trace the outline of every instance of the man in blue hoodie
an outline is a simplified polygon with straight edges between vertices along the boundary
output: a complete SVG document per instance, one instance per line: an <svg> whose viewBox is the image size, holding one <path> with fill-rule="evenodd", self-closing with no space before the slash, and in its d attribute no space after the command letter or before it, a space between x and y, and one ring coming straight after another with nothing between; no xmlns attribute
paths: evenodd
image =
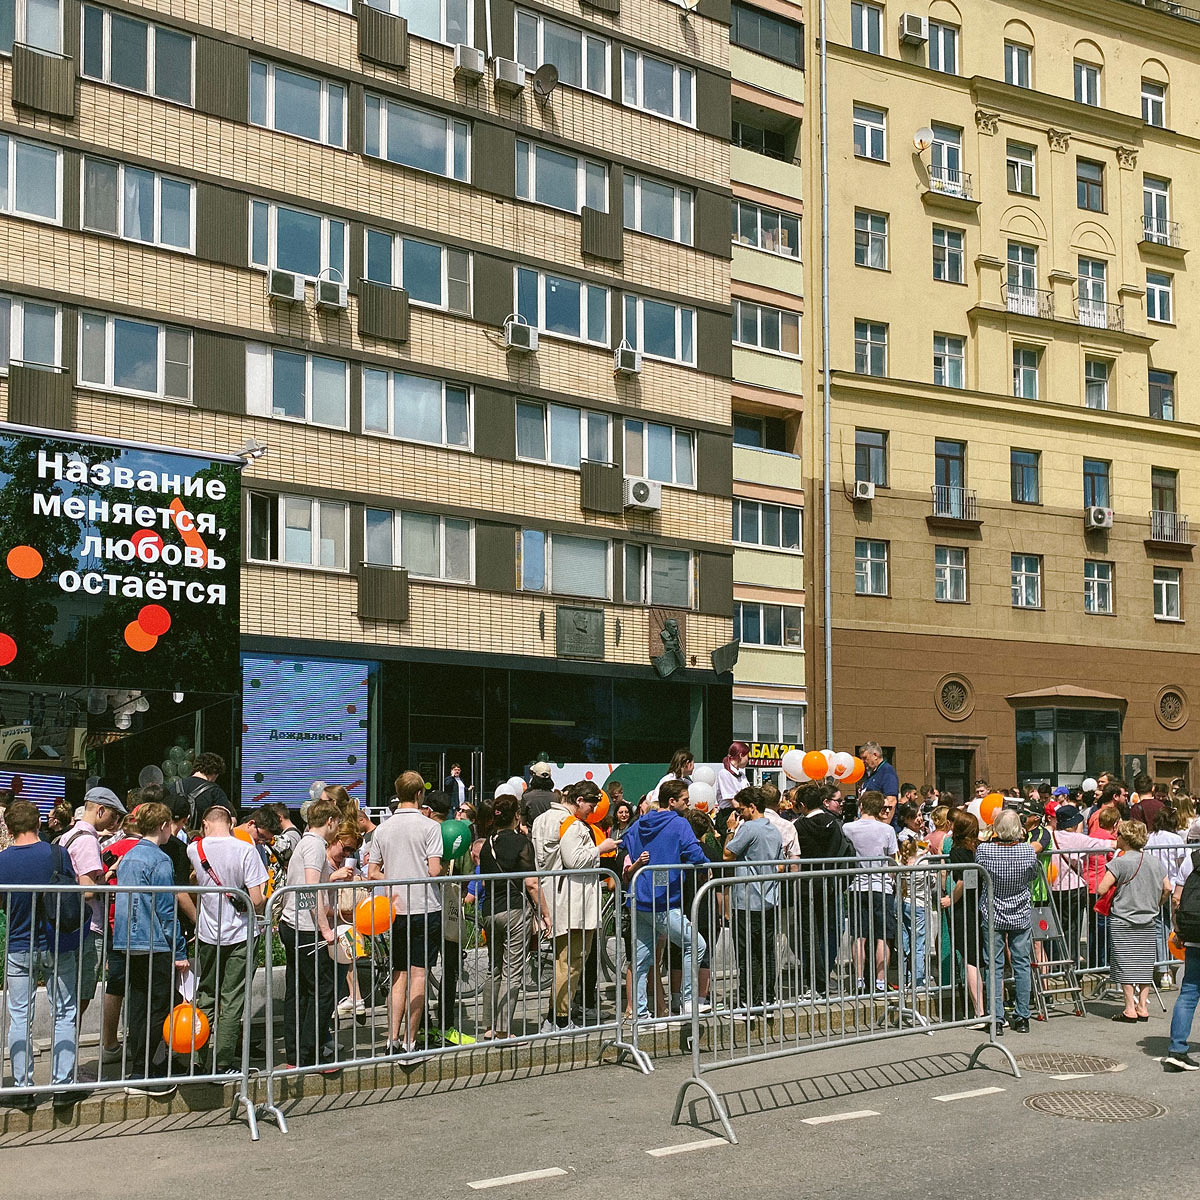
<svg viewBox="0 0 1200 1200"><path fill-rule="evenodd" d="M673 867L667 870L643 870L628 898L636 946L635 976L638 1019L649 1019L648 980L659 938L664 937L682 950L681 1017L690 1019L692 1010L692 926L682 906L682 863L707 866L708 860L687 819L674 809L680 805L686 809L688 796L686 780L668 780L659 787L658 807L647 812L624 835L623 846L634 866ZM702 938L698 938L697 950L702 956L706 948Z"/></svg>

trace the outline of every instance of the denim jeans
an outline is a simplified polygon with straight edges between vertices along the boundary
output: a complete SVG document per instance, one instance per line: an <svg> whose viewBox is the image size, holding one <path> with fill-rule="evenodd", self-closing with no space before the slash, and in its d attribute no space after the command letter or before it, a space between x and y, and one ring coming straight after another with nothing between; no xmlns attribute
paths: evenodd
<svg viewBox="0 0 1200 1200"><path fill-rule="evenodd" d="M637 1013L639 1018L649 1018L648 995L648 979L655 962L655 951L659 937L665 936L669 942L680 947L682 954L682 976L680 992L681 1005L688 1006L692 1000L692 930L690 922L681 909L676 907L650 911L634 909L632 916L636 948L636 985ZM698 937L698 951L703 954L705 947L703 939Z"/></svg>
<svg viewBox="0 0 1200 1200"><path fill-rule="evenodd" d="M923 987L926 980L926 962L927 910L923 904L916 904L909 900L903 900L903 946L905 957L908 963L909 975L915 987Z"/></svg>
<svg viewBox="0 0 1200 1200"><path fill-rule="evenodd" d="M1171 1020L1169 1053L1174 1054L1187 1054L1189 1047L1189 1038L1194 1016L1200 997L1200 947L1186 946L1185 951L1184 971L1180 990L1175 1002Z"/></svg>
<svg viewBox="0 0 1200 1200"><path fill-rule="evenodd" d="M76 1059L77 983L77 952L12 950L7 959L5 985L10 1020L8 1037L15 1087L30 1087L34 1081L30 1046L36 1001L36 979L40 973L45 976L47 997L54 1014L52 1070L53 1084L72 1083Z"/></svg>
<svg viewBox="0 0 1200 1200"><path fill-rule="evenodd" d="M1012 961L1016 997L1014 1011L1016 1018L1028 1020L1030 1013L1032 934L1031 926L1021 930L992 930L994 941L989 945L988 931L985 926L983 942L984 955L995 1012L998 1018L1003 1015L1004 950L1006 938Z"/></svg>

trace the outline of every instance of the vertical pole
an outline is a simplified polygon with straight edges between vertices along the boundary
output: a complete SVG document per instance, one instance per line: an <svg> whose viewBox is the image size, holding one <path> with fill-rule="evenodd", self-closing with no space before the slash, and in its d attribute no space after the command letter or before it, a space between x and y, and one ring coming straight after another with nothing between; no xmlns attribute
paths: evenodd
<svg viewBox="0 0 1200 1200"><path fill-rule="evenodd" d="M832 635L831 603L832 599L830 485L831 457L831 368L830 364L829 201L827 57L827 0L820 0L819 19L819 108L820 136L822 282L821 288L822 340L822 408L823 462L822 503L823 683L825 707L824 745L834 745Z"/></svg>

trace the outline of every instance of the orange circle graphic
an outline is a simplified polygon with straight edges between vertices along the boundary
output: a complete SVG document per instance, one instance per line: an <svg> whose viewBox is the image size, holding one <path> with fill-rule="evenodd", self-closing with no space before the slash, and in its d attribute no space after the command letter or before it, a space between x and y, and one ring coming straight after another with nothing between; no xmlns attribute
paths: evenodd
<svg viewBox="0 0 1200 1200"><path fill-rule="evenodd" d="M44 566L44 561L40 552L31 546L25 545L19 545L12 548L7 555L6 562L9 570L17 577L23 579L31 579L40 574Z"/></svg>
<svg viewBox="0 0 1200 1200"><path fill-rule="evenodd" d="M154 635L146 633L136 621L132 621L125 627L124 638L128 646L133 650L140 653L148 652L156 646L158 638Z"/></svg>

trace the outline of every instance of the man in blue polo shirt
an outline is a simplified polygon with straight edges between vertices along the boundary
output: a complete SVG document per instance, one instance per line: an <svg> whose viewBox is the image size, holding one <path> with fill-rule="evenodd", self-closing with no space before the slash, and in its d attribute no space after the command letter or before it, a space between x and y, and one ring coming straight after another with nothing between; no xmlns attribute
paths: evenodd
<svg viewBox="0 0 1200 1200"><path fill-rule="evenodd" d="M867 772L859 787L859 796L863 795L870 791L880 792L894 812L899 792L899 783L897 773L894 767L884 759L881 746L876 741L867 741L861 748L860 755Z"/></svg>

